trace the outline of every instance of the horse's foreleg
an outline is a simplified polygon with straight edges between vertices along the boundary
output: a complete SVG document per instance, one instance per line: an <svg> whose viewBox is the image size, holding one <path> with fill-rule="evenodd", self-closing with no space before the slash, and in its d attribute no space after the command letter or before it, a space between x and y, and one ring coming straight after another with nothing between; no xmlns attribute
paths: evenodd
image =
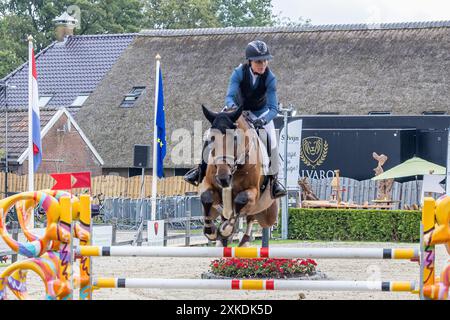
<svg viewBox="0 0 450 320"><path fill-rule="evenodd" d="M248 209L255 205L256 201L257 194L257 190L256 188L253 188L245 190L237 194L234 200L235 207L236 211L236 213L238 216L242 213L241 212L245 213L249 210Z"/></svg>
<svg viewBox="0 0 450 320"><path fill-rule="evenodd" d="M243 208L254 206L257 194L256 189L248 189L237 194L234 200L235 212L236 214L232 216L229 220L222 222L219 228L219 233L222 238L227 239L233 235L235 231L237 221L240 215Z"/></svg>
<svg viewBox="0 0 450 320"><path fill-rule="evenodd" d="M218 213L213 210L213 206L216 195L217 196L215 191L211 189L207 189L206 191L202 192L200 197L203 209L204 219L204 234L209 240L213 241L217 239L217 229L213 221L218 217Z"/></svg>
<svg viewBox="0 0 450 320"><path fill-rule="evenodd" d="M247 226L246 231L241 240L239 244L239 247L247 247L249 246L251 237L252 229L254 222L254 216L247 216Z"/></svg>

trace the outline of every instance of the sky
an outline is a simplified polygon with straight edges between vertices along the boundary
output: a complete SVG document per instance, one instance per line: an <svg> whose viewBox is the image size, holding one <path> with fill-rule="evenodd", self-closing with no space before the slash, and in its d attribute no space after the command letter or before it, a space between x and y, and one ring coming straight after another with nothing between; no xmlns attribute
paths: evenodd
<svg viewBox="0 0 450 320"><path fill-rule="evenodd" d="M272 0L273 12L278 15L283 17L287 17L295 21L301 18L306 19L310 19L313 25L332 24L365 23L370 23L374 24L379 23L406 22L433 21L450 20L450 0Z"/></svg>

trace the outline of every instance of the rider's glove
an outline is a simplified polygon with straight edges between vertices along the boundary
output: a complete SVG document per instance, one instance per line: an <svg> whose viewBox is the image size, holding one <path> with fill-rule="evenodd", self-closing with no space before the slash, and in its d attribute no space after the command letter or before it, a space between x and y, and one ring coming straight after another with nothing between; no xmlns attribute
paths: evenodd
<svg viewBox="0 0 450 320"><path fill-rule="evenodd" d="M230 106L225 105L223 109L221 110L224 111L229 111L234 108L236 108L236 105L234 104Z"/></svg>
<svg viewBox="0 0 450 320"><path fill-rule="evenodd" d="M253 124L256 130L263 128L267 123L266 119L262 118L259 118L255 120L254 119Z"/></svg>

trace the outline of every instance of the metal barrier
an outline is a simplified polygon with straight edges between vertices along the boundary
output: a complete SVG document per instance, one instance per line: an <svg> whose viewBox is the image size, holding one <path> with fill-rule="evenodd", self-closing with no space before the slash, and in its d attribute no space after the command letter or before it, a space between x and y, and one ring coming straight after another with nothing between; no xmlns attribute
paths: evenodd
<svg viewBox="0 0 450 320"><path fill-rule="evenodd" d="M136 230L139 226L141 214L141 209L144 221L150 220L152 203L150 198L141 199L119 198L105 198L101 211L105 223L111 223L113 218L117 218L117 225L119 229ZM176 218L185 218L188 214L194 217L201 217L202 213L201 204L199 196L174 196L170 197L158 197L156 200L156 220L168 220L171 229L186 229L185 220Z"/></svg>

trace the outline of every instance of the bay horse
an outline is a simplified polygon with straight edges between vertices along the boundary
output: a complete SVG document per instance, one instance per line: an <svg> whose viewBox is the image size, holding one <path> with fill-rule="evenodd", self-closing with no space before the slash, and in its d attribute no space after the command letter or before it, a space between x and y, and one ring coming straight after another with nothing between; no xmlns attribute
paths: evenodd
<svg viewBox="0 0 450 320"><path fill-rule="evenodd" d="M211 241L217 240L216 245L226 247L234 235L239 217L245 217L247 224L246 231L238 246L248 246L251 237L252 225L256 220L262 228L272 227L276 223L279 207L278 200L271 197L271 184L264 174L263 163L265 150L260 148L263 143L259 138L257 132L246 118L247 114L241 107L232 111L212 112L202 105L203 112L206 118L210 122L211 126L207 140L210 145L210 153L202 156L208 157L206 174L200 187L200 197L203 209L204 219L204 234ZM219 214L222 220L217 228L215 222ZM230 212L225 212L225 207L231 208Z"/></svg>

